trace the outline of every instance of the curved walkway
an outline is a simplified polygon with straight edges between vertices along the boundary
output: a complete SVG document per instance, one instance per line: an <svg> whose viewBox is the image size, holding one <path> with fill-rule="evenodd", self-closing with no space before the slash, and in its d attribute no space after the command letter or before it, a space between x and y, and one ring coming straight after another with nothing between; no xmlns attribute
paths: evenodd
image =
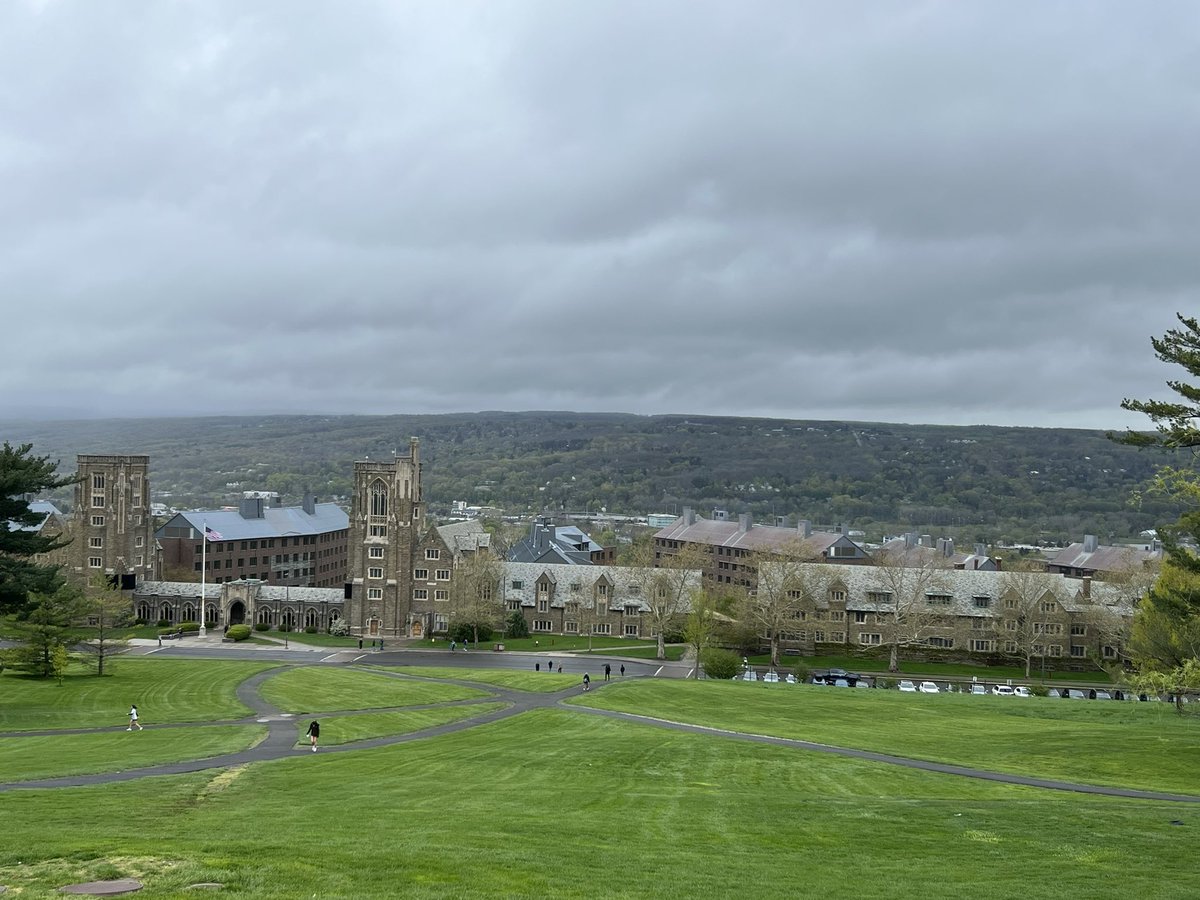
<svg viewBox="0 0 1200 900"><path fill-rule="evenodd" d="M506 705L469 718L408 733L381 737L321 748L321 754L349 752L416 741L477 727L537 709L553 707L682 732L798 749L942 774L1020 786L1130 799L1178 803L1200 803L1200 796L1087 784L1017 775L787 738L741 732L567 703L582 694L578 686L550 693L520 691L463 679L435 679L401 673L371 670L372 674L401 679L460 684L490 693L486 698L442 702L417 706L347 711L344 715L442 708L501 702ZM268 736L250 749L208 758L178 761L117 772L95 773L0 784L0 792L83 786L129 781L154 776L183 774L292 757L308 747L297 745L296 720L316 713L285 714L264 700L259 689L263 682L291 664L259 672L239 684L236 691L238 699L255 713L251 716L218 722L162 724L147 727L154 730L220 724L267 724ZM123 728L105 728L15 732L0 735L6 737L114 732ZM604 682L593 682L593 689L603 689ZM334 715L337 711L320 711L320 715Z"/></svg>

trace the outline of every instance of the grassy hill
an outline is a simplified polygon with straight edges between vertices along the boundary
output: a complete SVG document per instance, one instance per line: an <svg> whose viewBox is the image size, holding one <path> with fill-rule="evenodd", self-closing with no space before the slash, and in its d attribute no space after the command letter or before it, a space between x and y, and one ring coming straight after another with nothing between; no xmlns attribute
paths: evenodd
<svg viewBox="0 0 1200 900"><path fill-rule="evenodd" d="M1175 518L1176 510L1158 498L1130 501L1166 458L1112 443L1101 432L1075 429L914 425L665 415L587 414L564 412L484 412L442 415L230 417L0 423L0 437L13 442L33 442L38 453L60 458L69 470L77 453L134 453L151 455L154 494L179 507L224 504L243 489L272 489L294 499L308 489L325 498L349 493L353 460L407 451L409 436L421 438L427 500L435 511L457 500L500 506L513 513L587 510L631 514L677 511L687 504L705 515L713 508L753 512L760 522L782 514L826 525L847 524L875 535L913 528L962 540L1066 541L1090 532L1115 541Z"/></svg>

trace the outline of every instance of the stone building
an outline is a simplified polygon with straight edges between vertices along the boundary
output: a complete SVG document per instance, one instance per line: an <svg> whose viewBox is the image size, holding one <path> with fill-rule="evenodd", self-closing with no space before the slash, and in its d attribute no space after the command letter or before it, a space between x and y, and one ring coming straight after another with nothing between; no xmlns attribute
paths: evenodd
<svg viewBox="0 0 1200 900"><path fill-rule="evenodd" d="M271 585L254 578L203 585L205 620L209 627L224 628L230 625L263 623L276 628L283 624L293 631L312 627L323 633L345 613L343 589ZM144 581L139 583L132 594L134 613L138 618L151 623L161 622L169 624L198 621L202 585L197 582Z"/></svg>
<svg viewBox="0 0 1200 900"><path fill-rule="evenodd" d="M425 529L418 439L411 438L408 454L381 461L369 460L356 461L354 465L354 489L350 519L347 578L344 588L346 617L354 634L369 636L404 636L409 629L415 557ZM429 562L436 564L440 558L429 555L440 549L431 547L425 551Z"/></svg>
<svg viewBox="0 0 1200 900"><path fill-rule="evenodd" d="M74 508L67 524L72 542L66 550L66 575L81 584L87 584L97 575L108 577L124 588L131 588L136 581L156 578L158 571L158 561L152 534L152 519L150 511L149 457L124 455L78 455L77 462L79 480L75 487Z"/></svg>

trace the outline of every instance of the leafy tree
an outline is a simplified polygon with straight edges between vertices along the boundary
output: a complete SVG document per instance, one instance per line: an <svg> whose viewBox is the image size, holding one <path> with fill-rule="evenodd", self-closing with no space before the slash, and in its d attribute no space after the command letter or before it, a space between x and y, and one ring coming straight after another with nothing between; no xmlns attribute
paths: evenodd
<svg viewBox="0 0 1200 900"><path fill-rule="evenodd" d="M52 677L59 669L57 654L65 651L73 626L86 614L87 602L79 590L71 585L63 585L53 594L36 594L31 598L34 605L25 618L15 624L23 645L16 650L14 667L29 674L41 677Z"/></svg>
<svg viewBox="0 0 1200 900"><path fill-rule="evenodd" d="M456 623L469 625L474 644L478 645L482 630L489 638L492 631L500 626L504 619L504 607L500 588L503 578L503 570L500 562L484 550L478 550L461 557L455 564L450 592L452 617Z"/></svg>
<svg viewBox="0 0 1200 900"><path fill-rule="evenodd" d="M75 483L77 476L59 478L56 474L57 462L51 462L48 457L31 456L32 444L23 444L15 447L6 441L0 451L0 614L27 609L32 594L53 595L63 582L56 565L38 563L34 558L65 546L70 539L43 535L31 530L22 530L21 526L30 527L39 525L43 516L31 512L26 498Z"/></svg>
<svg viewBox="0 0 1200 900"><path fill-rule="evenodd" d="M128 648L128 642L114 636L115 629L129 625L132 619L132 612L129 601L118 589L105 579L101 579L92 585L88 595L81 603L90 623L94 620L96 628L94 636L80 645L85 654L84 661L100 676L105 675L106 663L111 674L111 658Z"/></svg>
<svg viewBox="0 0 1200 900"><path fill-rule="evenodd" d="M731 651L713 648L706 652L703 661L703 667L706 677L711 679L728 680L736 677L742 669L741 657Z"/></svg>
<svg viewBox="0 0 1200 900"><path fill-rule="evenodd" d="M1156 583L1139 607L1134 619L1130 640L1130 652L1138 666L1138 675L1133 679L1135 687L1142 691L1175 694L1177 710L1183 712L1181 696L1183 691L1200 691L1200 575L1167 560Z"/></svg>
<svg viewBox="0 0 1200 900"><path fill-rule="evenodd" d="M529 637L529 633L528 624L520 611L513 611L508 617L506 621L506 635L511 638L516 639Z"/></svg>
<svg viewBox="0 0 1200 900"><path fill-rule="evenodd" d="M695 666L693 670L693 677L698 679L716 633L719 615L715 599L706 590L700 589L693 592L689 611L685 622L684 639L692 650L695 660Z"/></svg>

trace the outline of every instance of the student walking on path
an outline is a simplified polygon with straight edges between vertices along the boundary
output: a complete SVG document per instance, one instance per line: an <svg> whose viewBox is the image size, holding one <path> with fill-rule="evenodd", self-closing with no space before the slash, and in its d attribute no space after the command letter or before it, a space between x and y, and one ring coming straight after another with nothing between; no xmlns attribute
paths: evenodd
<svg viewBox="0 0 1200 900"><path fill-rule="evenodd" d="M143 730L139 720L139 715L136 705L131 705L129 713L129 726L127 727L127 731L138 730Z"/></svg>
<svg viewBox="0 0 1200 900"><path fill-rule="evenodd" d="M313 720L310 724L306 733L310 740L312 752L316 753L320 730L319 721Z"/></svg>
<svg viewBox="0 0 1200 900"><path fill-rule="evenodd" d="M590 677L588 673L584 673L583 678L583 690L586 692L590 690Z"/></svg>
<svg viewBox="0 0 1200 900"><path fill-rule="evenodd" d="M604 667L604 678L605 682L610 681L611 671L611 665L606 663Z"/></svg>

